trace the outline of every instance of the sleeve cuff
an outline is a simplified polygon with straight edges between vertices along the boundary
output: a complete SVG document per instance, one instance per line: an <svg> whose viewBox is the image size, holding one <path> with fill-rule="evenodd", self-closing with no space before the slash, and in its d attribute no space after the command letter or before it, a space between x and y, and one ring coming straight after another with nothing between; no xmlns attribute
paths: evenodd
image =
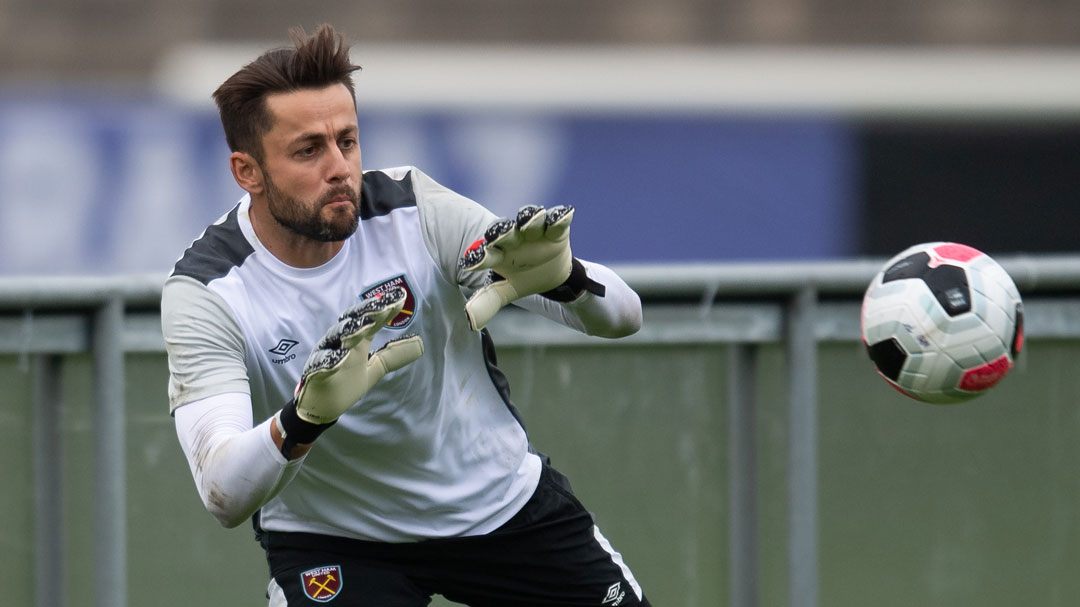
<svg viewBox="0 0 1080 607"><path fill-rule="evenodd" d="M591 279L588 275L586 268L577 258L573 258L570 275L563 284L549 291L541 293L542 297L561 303L571 302L579 298L585 291L600 297L604 297L606 290L605 286Z"/></svg>

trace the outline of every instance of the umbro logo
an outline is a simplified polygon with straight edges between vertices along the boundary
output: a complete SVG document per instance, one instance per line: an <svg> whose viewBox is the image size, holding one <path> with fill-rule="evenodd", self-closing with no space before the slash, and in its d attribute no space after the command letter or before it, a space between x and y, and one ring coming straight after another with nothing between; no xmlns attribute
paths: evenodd
<svg viewBox="0 0 1080 607"><path fill-rule="evenodd" d="M616 606L620 605L625 597L625 592L621 590L621 582L616 582L609 587L605 596L600 605L609 605Z"/></svg>
<svg viewBox="0 0 1080 607"><path fill-rule="evenodd" d="M281 356L286 355L292 348L298 344L297 340L287 339L281 339L274 348L272 348L268 351L273 354Z"/></svg>
<svg viewBox="0 0 1080 607"><path fill-rule="evenodd" d="M296 358L296 354L289 352L300 342L290 339L281 339L274 347L268 350L272 354L279 356L281 358L272 358L271 362L275 364L283 364Z"/></svg>

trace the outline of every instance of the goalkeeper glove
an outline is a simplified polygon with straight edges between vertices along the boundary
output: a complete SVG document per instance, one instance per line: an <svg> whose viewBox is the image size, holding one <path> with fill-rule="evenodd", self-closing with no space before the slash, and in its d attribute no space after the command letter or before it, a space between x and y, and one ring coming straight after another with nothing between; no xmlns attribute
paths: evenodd
<svg viewBox="0 0 1080 607"><path fill-rule="evenodd" d="M288 458L293 446L312 442L360 399L383 376L419 358L424 353L421 336L413 335L389 342L377 351L368 354L375 334L401 311L407 297L404 289L394 288L376 297L366 299L344 312L313 350L308 358L294 397L279 413L279 427L284 435L281 451Z"/></svg>
<svg viewBox="0 0 1080 607"><path fill-rule="evenodd" d="M600 296L604 295L604 287L588 278L584 266L572 256L569 241L569 230L574 211L572 206L559 206L548 209L540 206L531 205L520 208L516 219L502 219L489 226L483 238L477 240L468 248L458 265L465 270L491 270L491 282L478 290L470 297L465 306L471 328L478 331L484 327L502 307L519 298L538 293L557 301L571 301L587 290Z"/></svg>

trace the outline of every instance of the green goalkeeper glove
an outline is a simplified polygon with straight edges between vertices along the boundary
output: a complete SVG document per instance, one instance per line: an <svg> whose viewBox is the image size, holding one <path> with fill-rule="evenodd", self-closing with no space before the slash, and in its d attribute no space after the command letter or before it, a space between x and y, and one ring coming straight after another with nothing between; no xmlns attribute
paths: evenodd
<svg viewBox="0 0 1080 607"><path fill-rule="evenodd" d="M603 297L604 287L587 277L584 266L572 256L569 241L569 230L574 211L572 206L558 206L547 209L540 206L530 205L521 208L515 219L502 219L489 226L483 238L477 240L468 248L458 265L465 270L490 270L491 282L478 290L470 297L465 306L471 328L477 331L485 327L501 308L519 298L538 293L557 301L571 301L587 290Z"/></svg>
<svg viewBox="0 0 1080 607"><path fill-rule="evenodd" d="M389 342L378 350L368 354L374 335L401 311L406 299L405 289L397 288L384 292L381 296L365 299L342 314L338 323L329 330L313 350L308 358L293 399L279 414L279 426L285 436L281 452L287 456L294 445L312 443L325 429L333 425L341 415L363 397L374 384L385 375L419 358L424 353L421 336L413 335Z"/></svg>

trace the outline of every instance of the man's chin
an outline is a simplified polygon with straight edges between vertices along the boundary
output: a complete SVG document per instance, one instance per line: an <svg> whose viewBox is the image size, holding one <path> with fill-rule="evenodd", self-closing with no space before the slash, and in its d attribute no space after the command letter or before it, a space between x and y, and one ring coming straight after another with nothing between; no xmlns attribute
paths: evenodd
<svg viewBox="0 0 1080 607"><path fill-rule="evenodd" d="M330 217L324 217L323 227L321 231L324 241L339 241L344 240L352 235L356 230L358 226L358 216L351 207L341 209L344 212L335 213Z"/></svg>
<svg viewBox="0 0 1080 607"><path fill-rule="evenodd" d="M359 216L359 211L356 205L350 201L329 203L321 209L322 220L328 224L339 225L348 225L358 220Z"/></svg>

